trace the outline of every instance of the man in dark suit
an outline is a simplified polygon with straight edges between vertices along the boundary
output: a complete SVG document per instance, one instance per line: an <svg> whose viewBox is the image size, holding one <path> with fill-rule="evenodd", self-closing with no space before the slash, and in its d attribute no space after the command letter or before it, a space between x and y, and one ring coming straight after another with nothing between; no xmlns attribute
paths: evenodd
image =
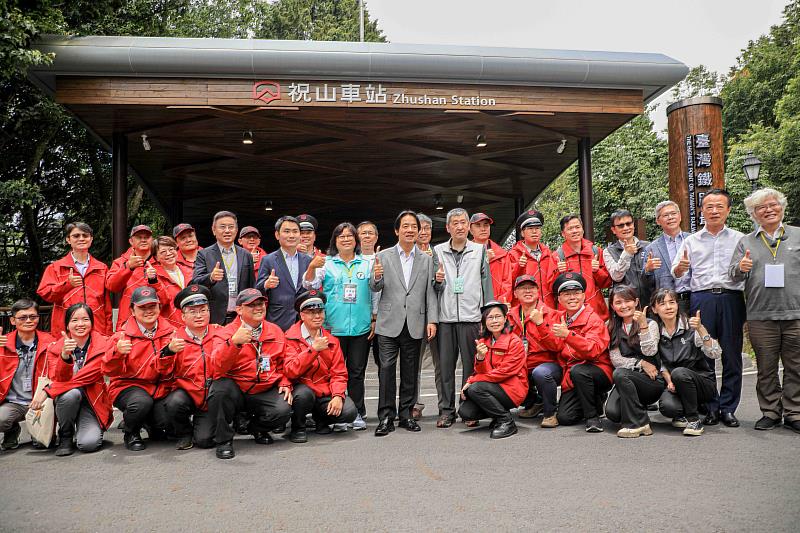
<svg viewBox="0 0 800 533"><path fill-rule="evenodd" d="M238 228L237 216L233 213L228 211L220 211L213 216L212 232L217 240L216 244L205 248L199 251L195 261L192 284L199 284L207 287L211 290L210 310L212 323L224 325L236 318L236 296L244 289L254 287L253 259L250 252L235 244Z"/></svg>
<svg viewBox="0 0 800 533"><path fill-rule="evenodd" d="M311 261L311 256L297 251L297 247L300 239L300 224L296 218L289 216L283 216L275 223L275 237L279 244L279 248L262 259L257 278L256 287L264 293L268 299L267 321L277 324L284 332L298 321L298 314L295 310L294 303L298 296L305 291L302 284L302 277L306 271Z"/></svg>

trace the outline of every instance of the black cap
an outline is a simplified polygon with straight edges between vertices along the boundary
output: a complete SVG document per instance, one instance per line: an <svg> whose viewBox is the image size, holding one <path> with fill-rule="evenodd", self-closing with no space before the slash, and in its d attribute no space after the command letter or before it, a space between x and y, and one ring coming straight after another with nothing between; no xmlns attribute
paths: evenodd
<svg viewBox="0 0 800 533"><path fill-rule="evenodd" d="M241 230L239 234L240 239L247 235L255 233L260 239L261 237L259 230L256 227L252 226L246 226L241 229Z"/></svg>
<svg viewBox="0 0 800 533"><path fill-rule="evenodd" d="M295 301L295 310L299 312L306 309L324 309L327 299L324 293L315 289L311 289L300 294Z"/></svg>
<svg viewBox="0 0 800 533"><path fill-rule="evenodd" d="M193 284L186 287L178 293L176 295L173 301L175 308L182 309L187 306L208 304L210 299L210 290L204 286L196 284Z"/></svg>
<svg viewBox="0 0 800 533"><path fill-rule="evenodd" d="M498 307L502 310L505 315L508 311L508 307L506 304L496 300L492 300L485 303L480 309L481 313L483 313L487 310L494 307Z"/></svg>
<svg viewBox="0 0 800 533"><path fill-rule="evenodd" d="M185 223L180 223L173 228L173 238L177 238L181 233L188 231L196 231L191 224Z"/></svg>
<svg viewBox="0 0 800 533"><path fill-rule="evenodd" d="M249 304L259 299L267 300L266 298L259 290L252 288L247 288L238 293L236 301L236 305L239 306Z"/></svg>
<svg viewBox="0 0 800 533"><path fill-rule="evenodd" d="M521 229L527 227L543 226L544 221L544 217L542 213L534 209L529 209L521 214L516 221L516 226Z"/></svg>
<svg viewBox="0 0 800 533"><path fill-rule="evenodd" d="M580 273L572 272L563 272L554 280L553 287L553 293L557 295L561 292L566 290L579 289L585 292L586 288L586 282L584 278Z"/></svg>
<svg viewBox="0 0 800 533"><path fill-rule="evenodd" d="M513 285L513 289L515 289L519 286L524 283L531 283L537 287L538 287L538 283L533 275L521 275L516 278Z"/></svg>
<svg viewBox="0 0 800 533"><path fill-rule="evenodd" d="M153 303L159 303L159 299L155 289L148 286L142 286L135 289L132 294L131 299L132 305L137 306Z"/></svg>
<svg viewBox="0 0 800 533"><path fill-rule="evenodd" d="M311 230L316 231L318 227L318 223L315 217L308 214L300 214L297 218L301 231L306 231Z"/></svg>

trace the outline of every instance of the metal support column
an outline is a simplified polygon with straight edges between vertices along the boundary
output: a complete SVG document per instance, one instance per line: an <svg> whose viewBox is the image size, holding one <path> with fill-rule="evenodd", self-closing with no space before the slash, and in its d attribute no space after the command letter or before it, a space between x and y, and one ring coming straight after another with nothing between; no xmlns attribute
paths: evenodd
<svg viewBox="0 0 800 533"><path fill-rule="evenodd" d="M582 222L584 228L585 238L594 241L593 215L592 192L591 155L591 143L589 137L584 137L579 140L578 147L578 168L579 184L580 206L580 214Z"/></svg>
<svg viewBox="0 0 800 533"><path fill-rule="evenodd" d="M114 258L118 257L128 248L127 229L128 218L127 207L127 170L128 164L127 137L121 133L114 133L112 139L112 167L113 171L112 182L112 250Z"/></svg>
<svg viewBox="0 0 800 533"><path fill-rule="evenodd" d="M522 213L525 208L524 203L524 198L520 196L514 199L514 220L516 225L516 221ZM518 241L521 239L521 235L519 229L520 228L515 228L516 241Z"/></svg>

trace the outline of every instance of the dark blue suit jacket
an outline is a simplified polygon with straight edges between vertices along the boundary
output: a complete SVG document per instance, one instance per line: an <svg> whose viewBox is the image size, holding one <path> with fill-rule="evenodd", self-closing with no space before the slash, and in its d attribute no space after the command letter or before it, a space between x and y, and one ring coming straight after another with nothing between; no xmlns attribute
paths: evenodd
<svg viewBox="0 0 800 533"><path fill-rule="evenodd" d="M298 321L298 314L295 310L294 306L297 296L303 292L302 279L311 261L311 256L298 252L298 278L292 283L288 267L283 256L282 250L280 248L262 259L257 277L256 288L262 291L268 299L267 321L277 324L284 332ZM277 287L273 289L265 289L264 284L273 269L280 281Z"/></svg>
<svg viewBox="0 0 800 533"><path fill-rule="evenodd" d="M211 292L210 311L212 323L224 324L227 311L228 297L228 291L227 272L224 276L222 281L214 283L210 279L210 275L216 263L222 264L222 256L218 244L216 243L199 251L196 259L191 283L204 285L209 288ZM240 246L235 245L238 272L237 279L237 288L239 292L247 288L252 288L254 284L253 263L252 254Z"/></svg>

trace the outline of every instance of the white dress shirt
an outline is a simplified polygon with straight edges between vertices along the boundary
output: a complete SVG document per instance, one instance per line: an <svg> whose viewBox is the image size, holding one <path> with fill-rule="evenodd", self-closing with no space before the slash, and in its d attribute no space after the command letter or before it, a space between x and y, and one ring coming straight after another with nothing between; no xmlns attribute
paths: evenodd
<svg viewBox="0 0 800 533"><path fill-rule="evenodd" d="M417 248L416 245L412 248L409 254L405 253L398 243L396 247L402 268L406 289L409 288L414 260Z"/></svg>
<svg viewBox="0 0 800 533"><path fill-rule="evenodd" d="M676 267L684 254L684 250L688 251L688 256L690 263L690 269L688 273L690 280L689 285L692 292L696 292L716 288L721 288L740 291L744 289L744 282L735 282L729 276L728 271L733 253L739 241L745 235L724 225L724 228L714 236L704 228L686 238L672 262L671 271L674 278Z"/></svg>

